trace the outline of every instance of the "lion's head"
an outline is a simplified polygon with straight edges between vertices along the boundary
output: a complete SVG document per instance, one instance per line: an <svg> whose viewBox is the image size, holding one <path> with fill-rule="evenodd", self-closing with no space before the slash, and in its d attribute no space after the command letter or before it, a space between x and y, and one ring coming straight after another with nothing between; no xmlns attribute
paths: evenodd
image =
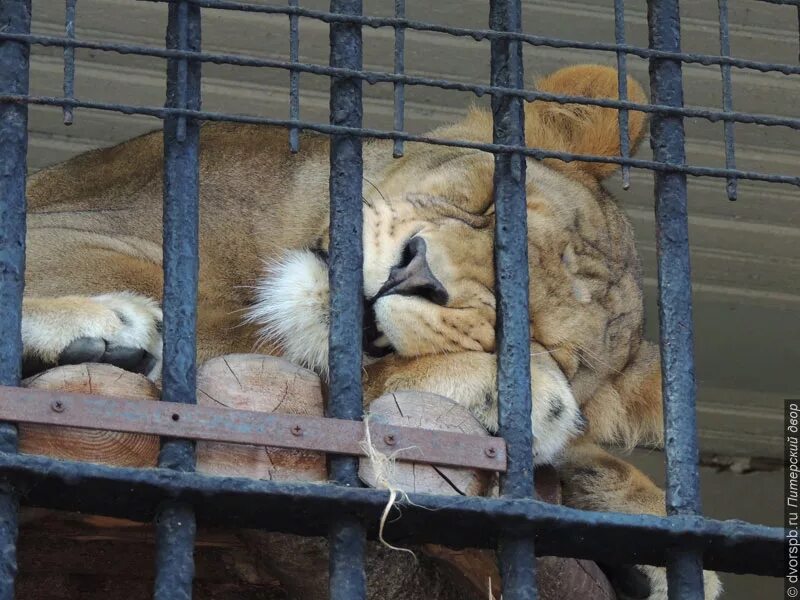
<svg viewBox="0 0 800 600"><path fill-rule="evenodd" d="M392 352L407 356L465 351L495 351L494 241L493 157L486 153L462 148L409 144L403 158L390 161L370 158L386 152L381 143L365 146L364 245L365 355L375 359ZM586 162L537 161L527 160L527 190L532 339L552 353L567 378L580 387L582 372L611 372L624 366L631 344L638 344L642 314L637 261L629 224L599 183L617 169L615 165ZM326 235L312 248L288 251L281 260L269 266L253 315L264 325L266 337L281 344L287 357L323 373L327 366L328 284ZM618 111L598 107L536 102L526 106L526 140L530 146L578 154L619 155ZM617 72L597 65L562 69L538 83L539 90L572 96L617 97ZM462 122L432 132L436 138L492 141L491 114L474 108ZM631 145L636 148L646 124L642 113L630 113ZM642 89L631 79L627 96L635 101L644 100Z"/></svg>

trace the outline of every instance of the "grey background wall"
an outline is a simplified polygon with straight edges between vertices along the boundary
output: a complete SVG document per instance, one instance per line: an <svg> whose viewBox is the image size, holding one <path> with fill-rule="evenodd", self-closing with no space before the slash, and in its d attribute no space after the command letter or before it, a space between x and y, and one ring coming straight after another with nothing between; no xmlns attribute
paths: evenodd
<svg viewBox="0 0 800 600"><path fill-rule="evenodd" d="M703 513L718 519L739 519L771 526L781 527L783 522L781 499L783 492L783 472L778 464L753 464L751 460L739 458L732 466L711 466L709 459L700 469ZM784 582L780 579L739 575L721 574L724 588L723 600L770 600L782 597ZM626 458L646 473L660 486L664 486L664 458L661 452L638 450Z"/></svg>
<svg viewBox="0 0 800 600"><path fill-rule="evenodd" d="M782 399L800 395L796 369L800 361L800 266L800 190L791 187L740 182L740 201L727 202L722 179L690 179L690 207L701 444L706 459L719 455L781 459ZM34 170L92 148L106 146L159 127L154 119L78 109L73 127L62 126L59 110L32 106L30 167ZM76 88L78 98L156 106L164 104L164 63L160 60L78 49ZM288 116L288 72L205 64L203 98L205 109L283 117ZM730 2L732 52L737 57L794 64L798 61L797 21L793 8L748 0ZM743 518L771 524L780 524L780 473L760 470L746 475L706 468L703 472L707 511L714 516ZM165 5L129 0L82 0L78 5L78 37L162 46L166 14ZM483 84L488 81L489 45L462 38L410 31L406 33L407 73ZM203 33L205 50L274 58L288 57L288 18L206 10ZM612 0L523 1L526 32L578 40L614 42ZM800 176L800 136L796 130L736 124L735 130L738 167ZM632 188L624 193L616 177L610 185L634 223L644 264L648 310L648 337L657 337L655 247L653 239L652 176L648 171L632 171ZM800 118L798 78L733 70L735 109ZM457 118L471 102L484 102L468 94L408 86L406 127L416 133ZM487 2L481 0L407 0L407 17L465 27L486 27ZM717 1L694 0L683 3L682 43L686 51L718 53ZM687 119L687 158L696 165L725 166L721 124ZM529 81L562 66L579 62L616 63L613 54L526 47L525 64ZM719 67L684 66L687 105L721 107ZM61 51L36 47L32 59L32 92L45 95L61 95ZM327 122L328 80L305 74L301 78L301 115L305 119ZM393 31L365 29L365 68L378 71L392 70ZM365 121L368 126L390 128L392 120L391 85L365 86ZM300 23L302 61L327 64L328 32L324 23L303 19ZM33 0L35 32L59 35L63 28L63 3L55 0ZM645 2L627 2L627 41L647 45ZM741 590L732 584L727 598L766 598L766 579ZM392 15L392 0L364 0L367 15ZM630 73L647 84L647 62L629 57ZM659 454L642 458L652 474L662 470ZM327 9L326 0L308 0L300 3L309 8ZM639 156L650 158L650 148L645 144Z"/></svg>

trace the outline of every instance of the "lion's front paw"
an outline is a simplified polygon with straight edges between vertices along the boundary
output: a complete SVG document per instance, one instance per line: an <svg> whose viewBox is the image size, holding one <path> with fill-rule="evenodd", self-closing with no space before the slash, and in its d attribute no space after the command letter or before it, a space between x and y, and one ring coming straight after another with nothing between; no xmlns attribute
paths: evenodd
<svg viewBox="0 0 800 600"><path fill-rule="evenodd" d="M534 437L534 464L553 464L567 445L585 429L585 421L578 404L565 377L557 370L549 366L532 363L531 381L532 405L532 429ZM486 406L492 408L477 415L493 432L497 429L497 413L498 403L496 390L493 384L491 391L487 393Z"/></svg>
<svg viewBox="0 0 800 600"><path fill-rule="evenodd" d="M560 371L547 366L538 368L534 362L532 366L532 398L533 406L532 423L534 438L534 464L548 464L553 463L570 441L582 433L586 424L585 419L566 379Z"/></svg>
<svg viewBox="0 0 800 600"><path fill-rule="evenodd" d="M365 394L369 400L388 392L403 390L417 390L445 396L468 408L484 427L494 434L498 429L498 396L496 378L497 357L493 354L478 352L467 352L407 358L391 355L369 366ZM540 354L531 360L532 382L532 428L534 436L534 462L538 464L552 463L572 440L579 435L585 426L585 422L567 381L553 361L543 363Z"/></svg>
<svg viewBox="0 0 800 600"><path fill-rule="evenodd" d="M162 343L161 339L162 311L154 300L135 294L123 292L90 297L76 296L24 299L22 324L23 352L23 376L28 376L57 365L85 363L108 363L133 372L145 374L151 381L159 378L161 370Z"/></svg>

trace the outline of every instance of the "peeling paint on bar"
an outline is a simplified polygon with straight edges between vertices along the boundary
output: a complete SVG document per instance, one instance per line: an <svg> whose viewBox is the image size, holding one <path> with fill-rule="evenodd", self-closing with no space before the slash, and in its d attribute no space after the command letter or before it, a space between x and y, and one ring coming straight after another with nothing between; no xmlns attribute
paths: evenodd
<svg viewBox="0 0 800 600"><path fill-rule="evenodd" d="M730 56L730 48L728 10L728 0L718 0L720 47L720 55L725 56ZM724 122L725 160L727 169L735 169L735 153L734 122ZM728 112L733 110L731 70L730 65L721 65L722 85L722 95L723 111ZM729 200L737 200L737 179L733 177L727 177L726 189Z"/></svg>
<svg viewBox="0 0 800 600"><path fill-rule="evenodd" d="M290 119L294 121L299 120L300 112L300 95L299 85L300 73L293 69L290 73ZM290 27L290 61L293 63L299 63L299 27L297 15L289 15ZM293 126L289 131L290 152L295 153L299 152L299 129ZM289 0L289 6L295 9L298 5L298 0Z"/></svg>
<svg viewBox="0 0 800 600"><path fill-rule="evenodd" d="M0 347L0 385L15 386L20 382L22 356L21 323L25 260L27 140L28 108L26 104L4 104L0 101L0 329L2 336ZM18 497L14 483L4 478L0 478L0 600L13 600L15 596L15 579L17 567ZM29 46L13 41L0 41L0 94L27 94L29 90ZM0 5L0 30L22 34L29 34L31 22L31 0L1 0ZM17 451L17 430L14 424L0 422L0 452L13 453Z"/></svg>
<svg viewBox="0 0 800 600"><path fill-rule="evenodd" d="M619 110L618 115L620 142L620 155L624 158L630 158L629 112L625 110ZM625 45L625 9L624 0L614 0L615 41L619 45ZM627 54L618 50L617 55L618 85L618 95L620 101L628 101L627 90ZM630 165L622 165L623 189L628 190L630 186Z"/></svg>
<svg viewBox="0 0 800 600"><path fill-rule="evenodd" d="M65 98L74 98L75 70L75 46L64 46L63 52L64 64L64 73L63 90ZM77 0L66 0L65 21L65 37L68 39L75 39L75 25ZM64 125L71 125L74 119L73 110L73 106L63 106L63 121Z"/></svg>
<svg viewBox="0 0 800 600"><path fill-rule="evenodd" d="M199 265L199 122L185 115L166 118L164 125L164 172L163 239L164 291L162 304L164 315L164 339L161 401L196 404L196 346L197 296ZM191 600L194 567L193 555L195 532L194 513L190 505L167 502L160 507L155 521L157 545L155 600ZM199 110L201 106L200 90L201 66L199 62L184 58L169 60L167 67L167 106ZM185 2L170 5L167 32L167 47L199 51L201 47L201 22L200 9ZM194 441L162 438L159 466L181 472L192 472L195 468Z"/></svg>
<svg viewBox="0 0 800 600"><path fill-rule="evenodd" d="M667 474L666 507L668 515L695 515L701 512L699 489L699 457L696 420L696 394L688 224L687 180L684 173L657 173L655 177L657 263L658 261L660 345L663 383L666 470ZM667 564L668 600L703 600L704 590L702 555L696 549L676 548L670 552ZM679 116L656 114L651 121L651 146L655 160L680 164L685 164L685 140L683 119ZM679 0L660 0L648 3L649 42L651 47L673 51L680 51L680 25ZM650 63L650 89L653 102L679 107L683 105L682 64L678 61L667 59L653 59Z"/></svg>
<svg viewBox="0 0 800 600"><path fill-rule="evenodd" d="M363 411L362 381L363 280L362 213L362 138L352 135L338 134L330 137L330 237L329 256L330 308L329 365L330 378L328 416L342 419L361 420ZM329 596L332 600L363 600L366 596L366 580L365 567L366 541L364 524L353 516L343 517L332 522L328 532L330 585ZM331 81L330 124L361 128L363 115L362 80L350 77L333 77ZM362 68L362 34L360 24L337 23L330 26L330 67L358 71ZM358 459L350 457L331 457L329 466L330 478L339 486L356 487L361 485L358 476ZM331 12L352 15L362 15L362 0L331 0Z"/></svg>
<svg viewBox="0 0 800 600"><path fill-rule="evenodd" d="M534 491L532 418L530 355L529 277L527 243L526 158L522 153L495 154L494 176L495 222L494 254L497 315L497 376L499 411L499 433L507 442L508 470L500 480L501 495L511 498L534 498ZM503 597L507 600L535 600L538 596L536 581L536 565L533 538L506 530L498 541L498 555L503 586ZM493 117L493 142L525 146L524 102L521 98L507 95L493 95L491 105ZM492 86L524 89L522 45L518 40L492 40L491 47L491 82ZM518 32L522 30L522 12L520 0L490 0L490 25L493 30Z"/></svg>
<svg viewBox="0 0 800 600"><path fill-rule="evenodd" d="M395 81L394 86L393 127L395 131L403 131L405 127L404 123L405 101L405 90L404 83ZM398 25L395 29L394 54L394 73L402 75L405 74L405 28ZM401 19L405 18L405 0L395 0L395 17ZM395 138L393 148L393 157L398 158L403 157L403 140L399 138Z"/></svg>

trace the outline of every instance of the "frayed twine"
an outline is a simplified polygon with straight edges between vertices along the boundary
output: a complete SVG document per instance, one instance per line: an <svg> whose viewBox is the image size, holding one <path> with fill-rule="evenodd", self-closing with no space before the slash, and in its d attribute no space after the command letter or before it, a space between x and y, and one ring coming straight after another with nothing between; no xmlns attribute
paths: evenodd
<svg viewBox="0 0 800 600"><path fill-rule="evenodd" d="M370 415L365 415L363 420L365 432L365 439L360 442L360 446L369 460L375 479L375 488L389 490L389 498L380 518L378 539L382 545L389 549L409 553L417 561L417 556L412 550L392 545L385 540L383 533L391 509L403 502L414 505L409 498L407 493L394 482L395 465L397 454L413 448L405 448L399 449L387 455L379 451L373 446L369 427Z"/></svg>
<svg viewBox="0 0 800 600"><path fill-rule="evenodd" d="M488 580L488 600L497 600L497 599L493 592L492 579L489 575ZM502 593L499 600L503 600L503 598Z"/></svg>

